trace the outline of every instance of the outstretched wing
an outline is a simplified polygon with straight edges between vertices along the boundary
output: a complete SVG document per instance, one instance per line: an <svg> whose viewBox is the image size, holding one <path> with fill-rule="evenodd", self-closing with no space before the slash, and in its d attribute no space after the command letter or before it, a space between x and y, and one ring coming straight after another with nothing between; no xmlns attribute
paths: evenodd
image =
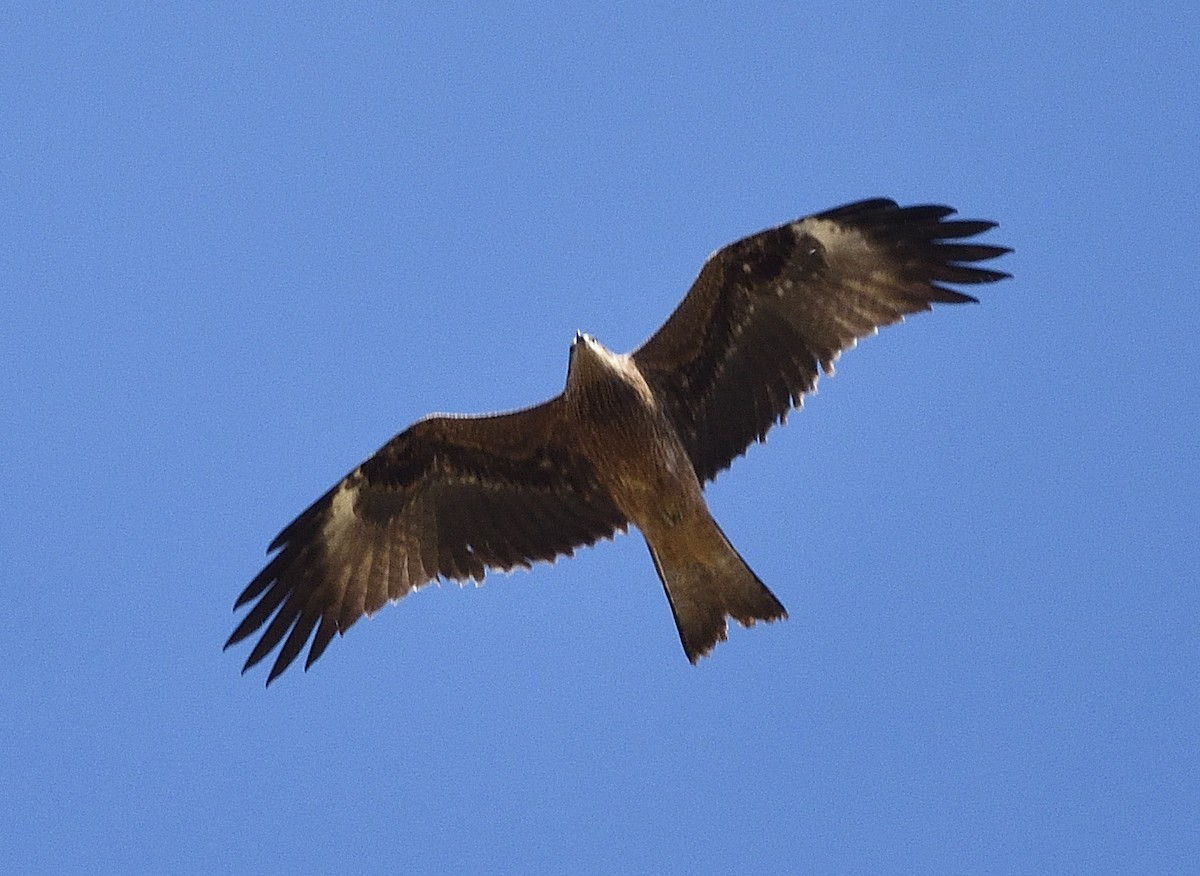
<svg viewBox="0 0 1200 876"><path fill-rule="evenodd" d="M958 242L996 226L992 221L946 221L955 211L945 206L924 205L900 208L893 200L876 199L850 204L745 238L722 249L708 259L689 293L660 329L632 356L675 422L701 483L714 477L767 431L815 388L820 370L832 374L835 358L862 337L936 303L962 303L976 299L941 285L989 283L1009 275L971 265L1010 251L990 244Z"/></svg>
<svg viewBox="0 0 1200 876"><path fill-rule="evenodd" d="M234 609L258 600L225 644L227 648L267 625L245 664L247 670L283 642L268 678L268 684L289 666L312 636L305 669L322 654L335 633L343 633L359 619L437 578L482 581L487 568L507 570L553 559L626 528L627 522L595 480L591 466L564 445L561 397L515 413L481 417L429 417L399 434L287 526L268 548L278 552L238 598Z"/></svg>

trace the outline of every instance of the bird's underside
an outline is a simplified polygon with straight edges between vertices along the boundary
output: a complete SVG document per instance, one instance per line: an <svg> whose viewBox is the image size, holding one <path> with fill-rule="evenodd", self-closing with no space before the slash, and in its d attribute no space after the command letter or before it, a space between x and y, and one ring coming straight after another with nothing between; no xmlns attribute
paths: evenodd
<svg viewBox="0 0 1200 876"><path fill-rule="evenodd" d="M933 305L976 300L945 285L989 283L1008 275L974 266L1009 251L1003 247L965 241L995 226L992 222L949 219L954 210L940 206L901 207L882 199L853 203L745 238L710 256L691 290L661 328L632 354L614 354L583 334L574 340L564 393L533 408L480 417L430 416L401 432L288 525L269 546L276 554L239 597L234 608L254 603L226 644L226 648L265 627L245 664L247 670L279 646L268 684L309 645L305 668L358 619L438 578L481 581L488 569L509 570L560 557L634 525L643 533L671 606L685 653L693 663L725 638L728 617L745 626L786 617L783 607L738 555L707 510L702 487L813 391L820 371L830 372L837 354L880 328Z"/></svg>

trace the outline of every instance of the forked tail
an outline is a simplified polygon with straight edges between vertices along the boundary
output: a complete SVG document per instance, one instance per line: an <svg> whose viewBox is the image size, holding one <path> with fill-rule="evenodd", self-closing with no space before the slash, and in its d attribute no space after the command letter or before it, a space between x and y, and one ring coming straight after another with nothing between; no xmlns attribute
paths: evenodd
<svg viewBox="0 0 1200 876"><path fill-rule="evenodd" d="M753 626L758 620L769 622L788 617L785 608L743 560L711 517L707 516L693 524L647 544L670 603L683 647L688 658L693 664L708 654L717 643L727 638L727 618L732 618L745 627Z"/></svg>

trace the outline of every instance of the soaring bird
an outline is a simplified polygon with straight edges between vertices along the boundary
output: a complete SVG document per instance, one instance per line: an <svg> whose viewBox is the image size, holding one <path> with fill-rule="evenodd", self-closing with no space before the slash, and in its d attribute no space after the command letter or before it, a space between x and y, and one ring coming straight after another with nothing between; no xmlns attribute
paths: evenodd
<svg viewBox="0 0 1200 876"><path fill-rule="evenodd" d="M311 639L305 669L323 654L335 634L437 578L481 582L488 569L510 570L566 555L634 525L642 533L668 599L686 656L693 664L726 637L729 617L744 626L786 618L785 608L742 559L711 515L703 495L704 486L789 413L857 340L934 304L977 300L944 284L981 284L1010 276L974 265L1011 250L969 240L996 226L992 221L949 219L956 210L938 205L899 206L892 200L874 199L851 203L746 237L710 255L687 295L657 332L630 354L616 354L582 332L571 343L565 390L546 402L512 412L479 416L431 415L393 437L282 530L267 550L276 553L236 600L235 609L254 603L225 644L227 648L265 627L243 668L244 672L282 644L267 678L268 685L292 663Z"/></svg>

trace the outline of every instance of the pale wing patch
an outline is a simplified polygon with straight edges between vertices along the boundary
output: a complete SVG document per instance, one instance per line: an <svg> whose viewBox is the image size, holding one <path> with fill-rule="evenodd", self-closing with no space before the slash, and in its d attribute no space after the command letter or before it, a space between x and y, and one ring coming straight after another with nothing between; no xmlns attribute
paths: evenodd
<svg viewBox="0 0 1200 876"><path fill-rule="evenodd" d="M343 480L332 495L320 537L325 556L325 565L333 574L333 592L337 594L336 604L329 612L338 617L338 629L343 632L362 614L372 616L381 606L379 598L373 598L373 591L382 586L390 574L391 557L388 544L379 540L357 513L355 507L361 488L361 468L357 468Z"/></svg>
<svg viewBox="0 0 1200 876"><path fill-rule="evenodd" d="M827 219L815 218L806 218L791 224L792 229L798 237L808 234L817 240L829 252L842 252L846 253L856 250L869 253L871 246L870 241L856 228L848 227Z"/></svg>
<svg viewBox="0 0 1200 876"><path fill-rule="evenodd" d="M809 234L824 247L826 260L846 285L851 286L864 297L876 296L878 289L893 286L898 281L895 268L861 230L828 219L809 217L791 224L792 229L798 236ZM844 353L855 348L861 339L877 335L881 326L875 324L865 333L843 313L835 312L831 315L841 325L847 336L841 348L835 351L831 359L821 362L821 369L826 376L835 376L836 363ZM861 323L876 322L876 315L862 312L854 298L847 298L842 305L857 308ZM893 323L904 323L904 314L896 313ZM815 380L810 392L815 394L817 388Z"/></svg>
<svg viewBox="0 0 1200 876"><path fill-rule="evenodd" d="M357 547L353 543L361 529L362 523L355 512L355 505L359 492L358 484L361 480L361 468L357 468L341 482L331 498L329 509L321 532L322 540L329 555L341 559L349 547L351 552Z"/></svg>

